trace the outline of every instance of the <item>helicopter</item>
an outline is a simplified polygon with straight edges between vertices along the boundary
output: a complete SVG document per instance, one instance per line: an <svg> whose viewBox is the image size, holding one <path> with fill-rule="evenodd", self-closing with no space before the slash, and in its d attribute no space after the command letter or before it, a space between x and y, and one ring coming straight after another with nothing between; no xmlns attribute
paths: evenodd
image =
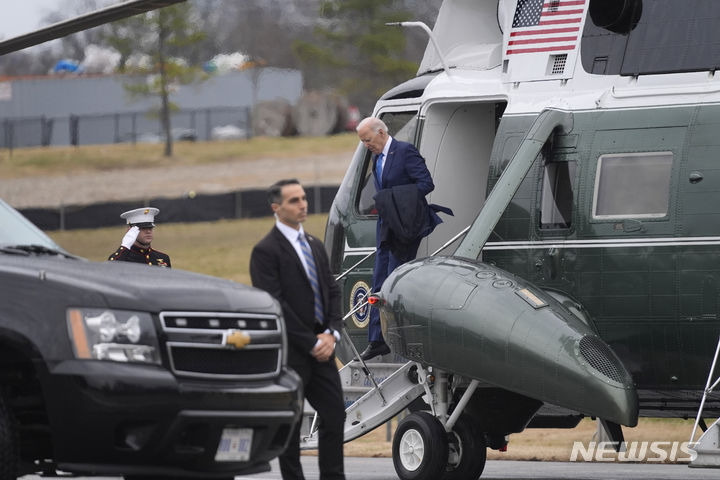
<svg viewBox="0 0 720 480"><path fill-rule="evenodd" d="M397 268L376 292L371 285L377 216L371 153L359 143L330 211L324 242L343 292L349 341L338 347L338 356L348 366L367 341L368 295L380 311L383 335L393 351L379 363L396 362L401 383L395 403L389 389L371 409L392 413L409 406L412 413L399 424L393 443L394 466L400 479L479 478L488 448L504 450L511 435L530 427L572 428L584 417L598 419L609 439L620 449L623 426L634 427L640 417L694 418L702 398L706 415L720 415L720 394L704 395L707 372L720 331L720 176L716 161L720 151L720 58L716 51L720 3L710 0L679 2L660 0L444 0L432 29L418 22L399 22L398 27L421 27L431 36L416 77L392 88L378 100L372 115L384 121L393 137L416 145L436 183L427 201L450 207L455 213L420 243L418 258ZM366 420L374 411L355 412L348 406L346 440L381 424ZM424 403L408 401L424 395ZM413 446L424 445L423 455Z"/></svg>

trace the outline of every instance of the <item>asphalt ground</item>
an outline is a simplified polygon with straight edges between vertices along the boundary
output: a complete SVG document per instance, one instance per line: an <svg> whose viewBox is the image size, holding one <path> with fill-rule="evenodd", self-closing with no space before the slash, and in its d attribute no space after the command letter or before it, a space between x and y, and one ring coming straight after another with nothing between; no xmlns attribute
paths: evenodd
<svg viewBox="0 0 720 480"><path fill-rule="evenodd" d="M684 464L606 463L515 461L491 461L487 462L480 480L514 479L595 480L699 480L720 479L720 470L691 468ZM391 458L369 458L345 457L346 480L398 480ZM305 475L308 480L319 478L316 457L301 457ZM280 480L281 476L276 460L272 465L272 472L250 476L236 477L236 479L259 480Z"/></svg>
<svg viewBox="0 0 720 480"><path fill-rule="evenodd" d="M720 478L720 469L711 469L691 468L684 464L663 464L606 462L588 463L521 461L489 460L480 480L498 480L502 479L525 480L550 479L557 480L713 480ZM391 458L369 458L345 457L346 480L398 480ZM277 461L272 461L272 472L246 476L238 476L235 480L281 480ZM305 476L309 480L318 478L317 457L303 455L302 460ZM121 480L121 477L73 477L79 480ZM22 480L39 480L43 477L27 475Z"/></svg>

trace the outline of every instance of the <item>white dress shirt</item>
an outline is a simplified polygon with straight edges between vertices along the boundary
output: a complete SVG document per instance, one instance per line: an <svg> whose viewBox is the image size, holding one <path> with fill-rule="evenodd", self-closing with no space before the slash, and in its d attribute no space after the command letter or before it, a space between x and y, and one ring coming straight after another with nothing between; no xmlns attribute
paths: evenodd
<svg viewBox="0 0 720 480"><path fill-rule="evenodd" d="M308 267L298 237L299 232L305 237L304 231L301 223L298 230L295 229L279 221L276 216L276 226L279 230L288 240L295 250L297 255L302 263L307 276L308 272ZM322 333L331 334L335 337L336 341L340 341L340 333L332 329L328 328ZM318 339L315 345L316 346L323 342Z"/></svg>
<svg viewBox="0 0 720 480"><path fill-rule="evenodd" d="M306 274L308 274L308 268L306 260L304 255L302 249L300 242L298 239L298 234L305 236L303 228L301 224L299 225L299 229L297 230L283 223L276 219L276 226L280 231L288 240L295 250L299 258L302 263L305 270Z"/></svg>
<svg viewBox="0 0 720 480"><path fill-rule="evenodd" d="M389 134L387 139L382 152L381 152L383 156L383 160L380 169L380 178L382 178L382 174L384 170L387 159L390 146L393 139Z"/></svg>

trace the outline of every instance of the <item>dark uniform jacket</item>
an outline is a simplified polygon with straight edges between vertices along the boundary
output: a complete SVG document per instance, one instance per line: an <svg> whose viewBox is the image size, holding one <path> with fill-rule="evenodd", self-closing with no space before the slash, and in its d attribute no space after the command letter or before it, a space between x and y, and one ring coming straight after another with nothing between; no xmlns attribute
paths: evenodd
<svg viewBox="0 0 720 480"><path fill-rule="evenodd" d="M121 245L114 253L109 256L108 260L113 261L122 261L152 265L171 268L171 262L169 256L162 252L149 248L140 248L135 245L133 245L130 250Z"/></svg>

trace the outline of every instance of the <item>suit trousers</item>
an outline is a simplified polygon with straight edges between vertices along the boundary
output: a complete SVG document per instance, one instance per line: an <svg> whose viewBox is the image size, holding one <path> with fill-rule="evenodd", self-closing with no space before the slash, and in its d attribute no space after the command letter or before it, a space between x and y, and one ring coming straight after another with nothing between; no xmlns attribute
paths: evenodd
<svg viewBox="0 0 720 480"><path fill-rule="evenodd" d="M328 362L319 362L311 357L302 363L289 365L300 375L303 381L305 398L318 413L319 421L318 461L320 474L320 480L344 480L343 441L344 435L345 408L340 379L333 356ZM305 480L300 461L300 423L299 421L291 435L287 450L279 458L279 462L283 480Z"/></svg>
<svg viewBox="0 0 720 480"><path fill-rule="evenodd" d="M415 258L421 240L417 240L415 244L407 250L409 255L407 258L400 259L393 255L388 246L381 246L377 248L372 283L372 291L377 292L379 291L387 277L400 265ZM370 311L370 317L368 325L368 341L373 342L384 341L381 328L379 309L374 307Z"/></svg>

